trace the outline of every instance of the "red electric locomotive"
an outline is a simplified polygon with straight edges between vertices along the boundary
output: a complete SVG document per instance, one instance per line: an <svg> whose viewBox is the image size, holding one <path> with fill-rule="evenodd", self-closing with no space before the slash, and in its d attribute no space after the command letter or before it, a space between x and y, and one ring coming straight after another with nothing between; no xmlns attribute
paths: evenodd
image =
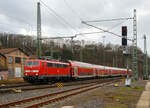
<svg viewBox="0 0 150 108"><path fill-rule="evenodd" d="M63 80L69 80L93 78L118 76L125 76L131 74L131 70L127 71L127 69L117 68L113 67L109 67L97 65L95 65L87 63L75 61L71 61L63 62L52 60L27 60L25 65L24 72L24 77L23 77L25 81L32 83L39 81L40 82L58 81Z"/></svg>

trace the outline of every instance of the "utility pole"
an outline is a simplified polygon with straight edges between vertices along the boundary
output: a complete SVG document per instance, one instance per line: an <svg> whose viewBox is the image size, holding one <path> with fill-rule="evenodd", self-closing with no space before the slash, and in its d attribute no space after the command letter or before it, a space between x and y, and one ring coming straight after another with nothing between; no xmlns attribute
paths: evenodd
<svg viewBox="0 0 150 108"><path fill-rule="evenodd" d="M50 44L50 55L52 59L53 57L53 52L54 42L51 41Z"/></svg>
<svg viewBox="0 0 150 108"><path fill-rule="evenodd" d="M70 43L71 41L71 46L72 56L72 61L74 58L74 49L73 48L74 46L73 42L73 38L72 37Z"/></svg>
<svg viewBox="0 0 150 108"><path fill-rule="evenodd" d="M144 64L143 68L144 72L144 78L142 79L147 80L148 78L148 63L147 56L147 52L146 39L146 35L144 35Z"/></svg>
<svg viewBox="0 0 150 108"><path fill-rule="evenodd" d="M71 50L73 55L74 55L73 44L73 36L71 39Z"/></svg>
<svg viewBox="0 0 150 108"><path fill-rule="evenodd" d="M41 13L40 6L40 2L37 2L37 54L39 58L41 55Z"/></svg>
<svg viewBox="0 0 150 108"><path fill-rule="evenodd" d="M107 36L102 36L103 40L103 47L104 45L103 50L103 65L106 65L105 60L105 37Z"/></svg>
<svg viewBox="0 0 150 108"><path fill-rule="evenodd" d="M82 39L81 43L80 56L80 60L82 63L83 59L83 51L82 47L84 46L84 41Z"/></svg>
<svg viewBox="0 0 150 108"><path fill-rule="evenodd" d="M134 80L138 80L138 76L137 63L137 27L136 14L136 9L134 9L134 13L133 22L133 50L132 54L133 52L132 56L133 64L132 62L132 67Z"/></svg>

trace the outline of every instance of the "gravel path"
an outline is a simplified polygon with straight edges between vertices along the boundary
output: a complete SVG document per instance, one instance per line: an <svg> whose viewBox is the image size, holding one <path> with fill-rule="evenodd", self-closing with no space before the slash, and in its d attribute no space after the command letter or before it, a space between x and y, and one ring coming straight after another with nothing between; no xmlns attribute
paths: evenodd
<svg viewBox="0 0 150 108"><path fill-rule="evenodd" d="M145 85L145 81L141 81L139 82L135 82L134 85L133 83L131 88L127 87L124 86L124 83L120 83L119 86L120 87L114 87L113 85L101 87L94 90L89 91L66 99L62 101L57 102L57 103L50 104L49 103L48 108L61 108L63 106L75 106L75 108L135 108L135 106L142 92ZM130 96L128 99L128 95ZM119 94L118 92L119 90Z"/></svg>
<svg viewBox="0 0 150 108"><path fill-rule="evenodd" d="M145 83L144 81L139 81L141 82L136 82L132 84L133 89L137 90L136 92L133 91L124 86L124 83L120 83L119 86L120 87L115 87L112 85L101 87L94 90L89 91L72 97L68 98L58 102L54 103L48 105L48 108L59 108L62 106L74 106L77 108L118 108L118 104L119 104L119 108L134 108L134 106L138 100L143 89L141 88L143 87L144 89ZM19 93L1 94L0 95L0 104L2 104L17 100L21 100L25 98L27 98L44 95L46 94L69 89L83 86L84 85L79 85L77 86L68 86L61 88L51 88L34 90L30 91L26 91ZM136 97L136 99L135 100L131 100L125 101L125 102L120 99L123 97L117 98L113 96L117 95L118 97L120 96L123 94L123 96L125 92L128 95L133 95L133 96L129 98ZM117 94L118 90L120 90L125 89L123 88L128 89L125 91L119 91L123 93L122 94ZM141 87L139 90L138 92L138 86L139 87ZM125 107L124 104L121 103L125 103ZM112 106L114 107L109 107ZM132 105L129 105L130 104Z"/></svg>

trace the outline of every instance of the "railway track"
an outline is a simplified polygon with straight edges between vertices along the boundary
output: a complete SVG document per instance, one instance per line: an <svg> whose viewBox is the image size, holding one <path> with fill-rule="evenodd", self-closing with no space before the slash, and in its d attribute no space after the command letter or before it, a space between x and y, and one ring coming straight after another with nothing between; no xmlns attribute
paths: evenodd
<svg viewBox="0 0 150 108"><path fill-rule="evenodd" d="M114 82L118 81L118 78L116 81L116 79L112 81L112 79L108 79L107 81L105 80L106 81L97 82L93 83L95 82L89 84L85 84L84 86L71 89L57 92L48 94L41 96L29 98L13 102L11 102L6 104L2 104L1 103L0 108L8 108L6 107L13 108L36 108L43 107L41 106L47 107L47 104L58 101L65 98L75 95L91 90L96 88L101 87L105 85L112 84Z"/></svg>
<svg viewBox="0 0 150 108"><path fill-rule="evenodd" d="M23 83L19 84L15 84L7 85L3 84L5 85L1 84L0 86L0 90L1 89L14 88L15 87L28 86L32 84L26 83Z"/></svg>
<svg viewBox="0 0 150 108"><path fill-rule="evenodd" d="M42 89L47 88L51 87L52 83L46 84L41 84L35 85L27 83L25 83L23 84L12 85L8 86L0 87L0 93L6 93L13 92L13 89L25 91L30 90L41 89L44 88ZM52 87L53 87L53 86L52 85Z"/></svg>
<svg viewBox="0 0 150 108"><path fill-rule="evenodd" d="M52 88L56 88L57 87L56 83L42 84L34 85L26 83L24 84L17 85L19 84L11 86L9 86L1 87L0 89L0 93L9 93L14 92L18 90L25 91L33 90L40 89ZM89 80L83 81L85 80L81 81L69 82L64 82L64 85L62 86L68 86L79 85L91 83L99 81L100 79L95 79L93 80ZM105 80L103 79L101 79L101 80Z"/></svg>

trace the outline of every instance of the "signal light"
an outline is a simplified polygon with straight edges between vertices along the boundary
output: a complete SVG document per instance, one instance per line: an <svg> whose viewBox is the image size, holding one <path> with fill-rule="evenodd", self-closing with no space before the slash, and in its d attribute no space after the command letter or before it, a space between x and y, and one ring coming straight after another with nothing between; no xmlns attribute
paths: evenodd
<svg viewBox="0 0 150 108"><path fill-rule="evenodd" d="M126 38L122 38L122 46L127 46L127 39Z"/></svg>
<svg viewBox="0 0 150 108"><path fill-rule="evenodd" d="M127 36L127 26L122 26L122 36Z"/></svg>
<svg viewBox="0 0 150 108"><path fill-rule="evenodd" d="M127 26L122 26L122 46L127 46Z"/></svg>

